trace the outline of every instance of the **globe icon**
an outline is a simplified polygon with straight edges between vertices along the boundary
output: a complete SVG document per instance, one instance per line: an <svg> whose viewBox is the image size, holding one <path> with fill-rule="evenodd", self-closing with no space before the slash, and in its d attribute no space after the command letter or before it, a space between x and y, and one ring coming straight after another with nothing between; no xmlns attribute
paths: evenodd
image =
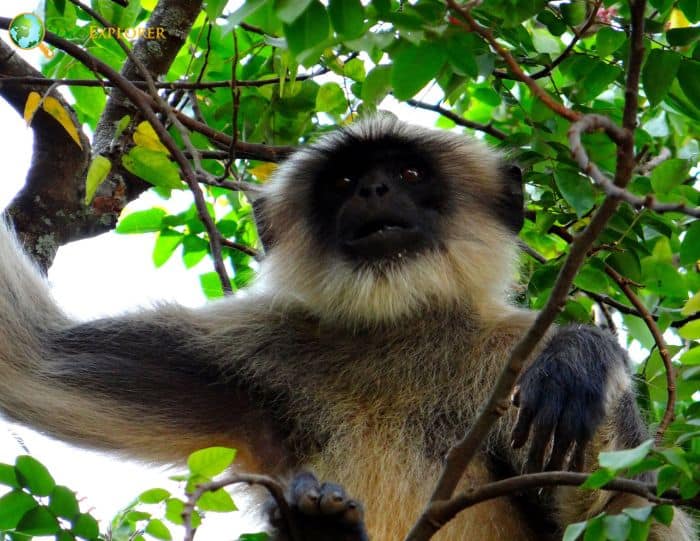
<svg viewBox="0 0 700 541"><path fill-rule="evenodd" d="M32 13L23 13L13 18L9 26L9 34L12 41L19 47L23 49L31 49L37 47L43 39L44 35L44 25L41 19Z"/></svg>

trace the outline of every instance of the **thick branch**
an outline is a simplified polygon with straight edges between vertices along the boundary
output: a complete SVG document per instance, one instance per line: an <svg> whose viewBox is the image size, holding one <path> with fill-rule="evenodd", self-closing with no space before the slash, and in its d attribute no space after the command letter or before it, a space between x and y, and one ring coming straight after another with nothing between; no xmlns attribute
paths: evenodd
<svg viewBox="0 0 700 541"><path fill-rule="evenodd" d="M81 215L83 175L89 161L90 147L88 139L79 129L80 125L71 108L59 93L52 90L50 95L59 101L65 110L70 113L73 123L79 131L82 150L56 120L41 109L36 112L31 124L34 134L32 161L23 188L8 208L8 212L25 246L42 268L46 269L50 266L58 246L66 241L70 236L75 217ZM41 80L41 74L19 56L11 47L0 41L0 74ZM24 86L0 87L0 95L22 116L27 98L32 91L44 95L47 91L46 85L30 84Z"/></svg>

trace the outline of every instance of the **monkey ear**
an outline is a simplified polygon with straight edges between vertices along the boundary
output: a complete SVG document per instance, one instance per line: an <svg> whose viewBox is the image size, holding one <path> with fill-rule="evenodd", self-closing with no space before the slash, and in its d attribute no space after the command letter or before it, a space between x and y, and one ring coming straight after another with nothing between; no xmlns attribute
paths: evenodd
<svg viewBox="0 0 700 541"><path fill-rule="evenodd" d="M502 198L500 206L501 217L505 222L514 232L518 233L522 227L524 222L524 198L522 173L519 167L511 163L507 163L502 169L503 185L502 194Z"/></svg>
<svg viewBox="0 0 700 541"><path fill-rule="evenodd" d="M261 240L264 249L267 253L274 243L275 239L271 226L270 221L266 215L265 207L267 198L265 197L259 197L252 202L254 220L257 227L258 234Z"/></svg>

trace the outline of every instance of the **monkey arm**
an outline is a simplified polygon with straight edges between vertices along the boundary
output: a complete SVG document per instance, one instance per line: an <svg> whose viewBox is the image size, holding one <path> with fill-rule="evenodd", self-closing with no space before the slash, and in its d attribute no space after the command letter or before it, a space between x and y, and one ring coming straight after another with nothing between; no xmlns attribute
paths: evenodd
<svg viewBox="0 0 700 541"><path fill-rule="evenodd" d="M556 329L548 343L521 375L514 396L514 403L518 408L517 417L512 423L512 444L516 468L529 471L572 469L590 471L596 467L598 452L630 448L640 444L649 437L636 404L626 353L609 333L595 327L575 325ZM645 500L636 496L599 491L585 491L569 487L560 487L553 490L554 514L563 529L570 523L587 519L601 512L618 513L627 507L649 505ZM676 510L674 521L670 528L654 523L649 539L653 541L691 541L695 539L690 521L683 511ZM530 439L528 452L520 451Z"/></svg>
<svg viewBox="0 0 700 541"><path fill-rule="evenodd" d="M169 461L184 459L191 450L215 444L237 447L241 461L249 460L251 469L265 468L268 472L284 466L289 459L284 446L285 431L271 403L253 389L248 378L235 372L236 364L250 363L260 340L266 339L258 330L268 322L261 306L250 300L231 299L197 312L170 305L122 317L77 324L64 315L51 298L46 282L20 247L9 227L0 220L0 412L9 418L74 443L122 452L148 460Z"/></svg>

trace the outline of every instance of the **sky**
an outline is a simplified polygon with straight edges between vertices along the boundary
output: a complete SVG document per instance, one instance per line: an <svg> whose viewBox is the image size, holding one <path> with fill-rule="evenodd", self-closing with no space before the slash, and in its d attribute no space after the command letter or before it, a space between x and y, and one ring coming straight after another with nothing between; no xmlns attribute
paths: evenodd
<svg viewBox="0 0 700 541"><path fill-rule="evenodd" d="M69 244L60 248L48 276L54 298L65 311L81 321L149 306L156 301L171 300L190 306L199 306L205 302L199 283L198 274L207 271L210 264L207 259L187 272L176 253L162 268L155 269L151 259L154 235L121 235L111 232L101 236ZM83 499L82 510L92 509L97 519L108 520L143 490L160 486L176 491L175 483L167 484L167 477L178 471L147 466L74 447L42 435L19 425L4 423L0 417L0 462L12 463L17 455L28 451L47 466L58 482L76 490ZM23 184L31 159L32 131L9 105L0 98L0 161L3 165L3 174L0 180L0 210L4 209ZM222 531L226 532L225 538L235 539L234 532L256 531L256 522L243 511L235 527L210 515L198 532L196 540L222 539ZM188 207L191 201L185 193L177 194L169 203L149 193L128 206L125 212L148 208L156 204L178 211ZM390 100L383 105L414 123L434 125L435 114L399 105ZM0 15L10 17L19 13L36 10L37 0L4 0L0 6ZM38 68L41 54L38 50L22 51L18 53ZM10 43L6 31L0 31L0 38ZM243 498L233 496L240 508Z"/></svg>

